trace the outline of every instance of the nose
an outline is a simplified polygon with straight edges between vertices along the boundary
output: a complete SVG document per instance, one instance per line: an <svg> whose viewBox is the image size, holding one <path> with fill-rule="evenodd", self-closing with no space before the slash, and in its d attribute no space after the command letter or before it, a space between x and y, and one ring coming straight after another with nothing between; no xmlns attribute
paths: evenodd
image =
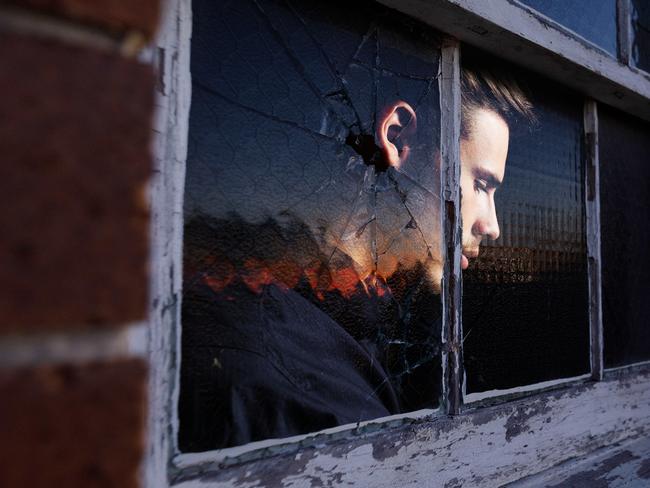
<svg viewBox="0 0 650 488"><path fill-rule="evenodd" d="M500 230L498 220L496 213L496 209L493 200L492 203L486 225L485 233L490 239L495 240L500 236Z"/></svg>
<svg viewBox="0 0 650 488"><path fill-rule="evenodd" d="M474 233L481 237L486 236L494 241L500 236L500 230L495 206L493 200L491 200L489 207L483 217L477 220L475 224Z"/></svg>

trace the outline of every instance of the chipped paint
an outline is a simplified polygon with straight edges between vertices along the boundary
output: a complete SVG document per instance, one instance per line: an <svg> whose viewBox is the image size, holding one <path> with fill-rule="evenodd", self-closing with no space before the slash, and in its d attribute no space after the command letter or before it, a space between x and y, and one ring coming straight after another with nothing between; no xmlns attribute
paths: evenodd
<svg viewBox="0 0 650 488"><path fill-rule="evenodd" d="M395 457L398 453L402 445L401 441L396 443L382 437L380 437L372 443L372 456L375 460L379 461L383 461L389 458Z"/></svg>
<svg viewBox="0 0 650 488"><path fill-rule="evenodd" d="M560 488L587 487L644 487L649 485L644 476L650 476L650 439L642 438L620 445L616 445L606 449L601 449L585 457L574 459L531 477L526 478L510 485L514 488L529 488L543 486Z"/></svg>
<svg viewBox="0 0 650 488"><path fill-rule="evenodd" d="M461 104L460 81L460 44L455 38L447 38L442 42L441 55L440 97L441 117L441 127L440 132L442 168L441 181L445 202L441 225L444 237L443 254L444 269L442 282L443 336L442 341L445 346L443 356L443 386L444 408L447 413L454 415L459 414L462 403L462 380L463 376L461 306L462 276L460 267L461 257L461 223L459 183L460 179L460 111Z"/></svg>
<svg viewBox="0 0 650 488"><path fill-rule="evenodd" d="M586 203L586 217L589 289L590 356L591 374L593 380L602 380L604 367L603 354L602 292L601 277L601 248L600 235L601 231L600 218L600 195L598 117L597 103L592 100L587 100L584 109L584 128L586 155L585 159Z"/></svg>
<svg viewBox="0 0 650 488"><path fill-rule="evenodd" d="M530 427L528 424L528 420L552 412L546 400L539 400L532 404L526 404L519 406L513 414L508 417L505 424L505 438L507 442L511 442L512 439L524 433L530 432ZM548 423L548 419L552 417L547 417L544 423Z"/></svg>
<svg viewBox="0 0 650 488"><path fill-rule="evenodd" d="M260 486L319 486L316 478L326 486L336 478L336 483L383 487L402 486L436 479L435 485L491 486L512 482L572 458L581 457L603 447L650 434L650 378L640 376L586 384L579 388L567 388L504 404L468 411L456 416L423 419L411 424L365 434L330 444L326 443L304 449L302 455L279 455L238 465L224 466L207 462L199 467L200 472L185 470L180 472L176 482L179 487L234 486L245 488ZM621 456L611 458L608 465L623 460Z"/></svg>
<svg viewBox="0 0 650 488"><path fill-rule="evenodd" d="M175 407L177 400L177 367L179 359L180 315L182 240L182 209L191 91L189 64L191 29L191 0L165 0L162 4L162 17L158 35L150 52L158 58L149 60L158 71L156 113L153 122L154 142L154 167L151 189L151 304L149 314L149 415L146 456L143 472L144 486L163 487L169 485L168 466L175 449L177 422Z"/></svg>
<svg viewBox="0 0 650 488"><path fill-rule="evenodd" d="M640 478L646 480L650 480L650 458L648 458L643 461L636 472L636 475Z"/></svg>

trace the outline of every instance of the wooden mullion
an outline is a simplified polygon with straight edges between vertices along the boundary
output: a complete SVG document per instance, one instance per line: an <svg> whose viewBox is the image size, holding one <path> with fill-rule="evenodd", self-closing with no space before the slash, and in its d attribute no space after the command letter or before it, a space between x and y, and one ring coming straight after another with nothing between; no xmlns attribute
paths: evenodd
<svg viewBox="0 0 650 488"><path fill-rule="evenodd" d="M601 282L600 212L599 183L598 115L597 104L593 99L585 101L584 116L585 146L586 151L585 164L585 190L588 267L589 291L590 354L591 370L592 379L598 381L603 379L603 334L602 311Z"/></svg>
<svg viewBox="0 0 650 488"><path fill-rule="evenodd" d="M441 105L441 163L443 254L444 264L442 286L444 355L443 360L443 409L450 415L459 415L462 405L462 386L463 380L461 305L462 277L460 264L462 247L461 240L460 189L460 137L461 119L460 64L460 44L455 38L448 38L443 41L441 57L440 95Z"/></svg>
<svg viewBox="0 0 650 488"><path fill-rule="evenodd" d="M629 65L631 61L631 11L630 0L617 0L617 33L618 59L622 64Z"/></svg>

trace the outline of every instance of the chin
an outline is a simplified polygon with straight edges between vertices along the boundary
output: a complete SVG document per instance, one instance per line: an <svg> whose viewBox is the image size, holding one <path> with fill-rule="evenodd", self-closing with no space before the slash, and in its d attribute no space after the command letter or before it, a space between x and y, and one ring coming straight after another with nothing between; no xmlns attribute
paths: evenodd
<svg viewBox="0 0 650 488"><path fill-rule="evenodd" d="M435 262L428 267L429 275L430 282L434 292L437 294L441 294L442 281L443 269L442 263Z"/></svg>

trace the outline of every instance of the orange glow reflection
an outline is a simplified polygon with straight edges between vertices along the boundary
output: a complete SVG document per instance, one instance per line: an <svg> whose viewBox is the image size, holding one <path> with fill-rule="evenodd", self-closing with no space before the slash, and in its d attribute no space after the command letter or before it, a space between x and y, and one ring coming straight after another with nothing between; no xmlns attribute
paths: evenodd
<svg viewBox="0 0 650 488"><path fill-rule="evenodd" d="M232 265L226 264L203 274L202 281L216 293L222 293L229 285L239 282L245 284L248 289L254 293L258 294L262 292L265 286L275 285L284 290L293 289L297 287L301 280L309 286L319 300L323 300L326 292L337 292L347 299L360 292L364 292L369 296L373 295L383 297L391 294L390 288L385 278L377 273L371 272L362 277L357 272L352 266L327 269L321 263L302 269L295 263L285 260L274 262L267 262L254 258L249 258L245 262L243 267L237 273Z"/></svg>

